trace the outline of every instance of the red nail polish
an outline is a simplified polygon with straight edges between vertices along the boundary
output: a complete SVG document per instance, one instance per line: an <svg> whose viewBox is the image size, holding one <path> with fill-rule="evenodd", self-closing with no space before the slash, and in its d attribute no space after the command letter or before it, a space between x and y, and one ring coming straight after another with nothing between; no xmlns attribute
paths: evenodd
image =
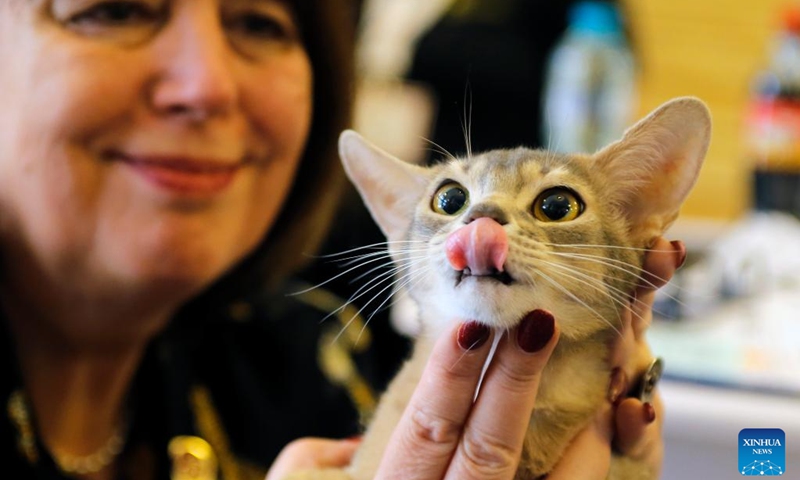
<svg viewBox="0 0 800 480"><path fill-rule="evenodd" d="M685 262L687 253L686 248L683 242L678 240L670 242L674 249L677 250L676 269L681 268Z"/></svg>
<svg viewBox="0 0 800 480"><path fill-rule="evenodd" d="M518 344L523 351L530 353L538 352L544 348L554 335L555 327L555 319L551 313L541 309L537 309L527 314L521 321L517 331L517 340Z"/></svg>
<svg viewBox="0 0 800 480"><path fill-rule="evenodd" d="M475 350L481 347L489 337L490 331L488 327L475 321L471 321L461 325L458 331L457 340L460 347L465 350Z"/></svg>
<svg viewBox="0 0 800 480"><path fill-rule="evenodd" d="M627 376L621 368L617 367L612 372L609 386L608 399L612 404L617 405L621 400L625 398L625 394L628 389L628 383Z"/></svg>
<svg viewBox="0 0 800 480"><path fill-rule="evenodd" d="M644 406L644 416L645 422L649 424L655 421L656 415L655 409L651 403L646 403L642 406Z"/></svg>

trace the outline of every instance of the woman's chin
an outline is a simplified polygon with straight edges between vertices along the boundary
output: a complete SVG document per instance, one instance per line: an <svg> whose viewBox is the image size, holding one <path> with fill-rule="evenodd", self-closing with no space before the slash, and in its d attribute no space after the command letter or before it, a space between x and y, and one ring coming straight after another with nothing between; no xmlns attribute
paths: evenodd
<svg viewBox="0 0 800 480"><path fill-rule="evenodd" d="M162 222L154 227L128 232L126 248L106 249L96 252L99 257L93 264L108 267L106 274L115 275L133 288L146 292L157 292L159 297L172 296L184 299L205 289L242 259L257 244L261 231L256 228L243 228L239 225L200 219L179 222L174 220L170 222ZM116 236L102 245L119 245L120 237ZM218 224L218 228L210 229L209 224Z"/></svg>
<svg viewBox="0 0 800 480"><path fill-rule="evenodd" d="M234 260L222 258L214 252L204 255L183 251L168 254L126 259L122 262L117 263L117 272L107 272L112 276L117 276L126 287L135 291L134 295L141 296L154 301L179 304L208 287L231 267Z"/></svg>

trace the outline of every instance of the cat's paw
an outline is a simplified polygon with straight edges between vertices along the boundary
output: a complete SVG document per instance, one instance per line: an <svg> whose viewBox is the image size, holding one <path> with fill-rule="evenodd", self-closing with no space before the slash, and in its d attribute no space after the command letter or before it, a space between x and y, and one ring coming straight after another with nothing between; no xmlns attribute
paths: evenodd
<svg viewBox="0 0 800 480"><path fill-rule="evenodd" d="M346 471L337 469L315 469L313 470L303 470L291 473L283 478L283 480L352 480L350 476Z"/></svg>

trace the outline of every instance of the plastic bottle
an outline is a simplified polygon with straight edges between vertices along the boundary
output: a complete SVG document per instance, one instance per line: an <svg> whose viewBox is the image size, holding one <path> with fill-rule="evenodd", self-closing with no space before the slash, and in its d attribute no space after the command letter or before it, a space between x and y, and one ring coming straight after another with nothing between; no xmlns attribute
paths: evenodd
<svg viewBox="0 0 800 480"><path fill-rule="evenodd" d="M544 109L542 139L548 149L564 152L593 152L619 138L631 121L635 98L635 78L634 61L623 31L619 9L612 3L597 1L584 1L576 4L569 11L568 28L555 47L550 59L546 76L543 103Z"/></svg>
<svg viewBox="0 0 800 480"><path fill-rule="evenodd" d="M747 116L748 152L753 161L754 208L760 211L784 211L800 216L800 7L792 6L784 10L781 29L775 36L771 49L768 69L758 77Z"/></svg>

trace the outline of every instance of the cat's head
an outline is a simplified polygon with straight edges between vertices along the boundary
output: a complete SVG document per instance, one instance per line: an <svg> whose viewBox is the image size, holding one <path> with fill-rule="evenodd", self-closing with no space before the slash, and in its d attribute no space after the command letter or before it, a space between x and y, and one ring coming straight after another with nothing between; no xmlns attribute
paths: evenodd
<svg viewBox="0 0 800 480"><path fill-rule="evenodd" d="M562 335L578 338L613 325L638 279L643 251L671 225L697 177L710 140L710 116L703 102L693 98L682 98L667 102L627 131L622 139L593 154L566 155L531 149L495 150L468 158L452 158L427 168L397 160L348 130L340 137L340 152L345 169L361 194L372 215L389 240L399 283L405 285L424 313L423 324L434 331L449 321L477 320L499 328L512 327L528 312L540 307L552 311L561 324Z"/></svg>

